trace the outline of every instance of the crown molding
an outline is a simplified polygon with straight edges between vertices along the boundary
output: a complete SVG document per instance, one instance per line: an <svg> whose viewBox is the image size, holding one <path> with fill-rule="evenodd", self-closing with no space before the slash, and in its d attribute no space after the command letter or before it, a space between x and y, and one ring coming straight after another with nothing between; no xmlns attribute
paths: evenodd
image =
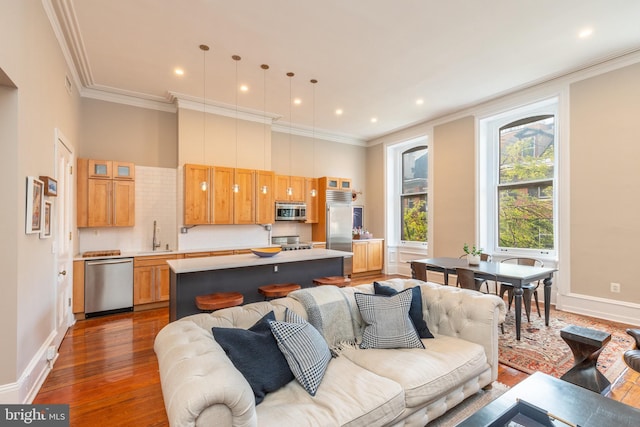
<svg viewBox="0 0 640 427"><path fill-rule="evenodd" d="M148 109L172 113L176 113L177 110L176 105L166 98L153 96L134 92L129 92L103 86L95 85L90 88L82 87L80 91L81 97L94 99Z"/></svg>
<svg viewBox="0 0 640 427"><path fill-rule="evenodd" d="M186 109L213 114L271 125L275 121L279 120L282 116L274 113L260 111L244 107L232 105L210 100L205 100L186 94L169 91L169 99L176 104L178 109Z"/></svg>
<svg viewBox="0 0 640 427"><path fill-rule="evenodd" d="M296 125L291 125L288 123L284 122L282 123L273 124L271 128L272 131L286 134L292 133L290 134L317 139L345 144L367 147L367 141L355 138L349 135L339 134L322 130L310 128L311 127Z"/></svg>

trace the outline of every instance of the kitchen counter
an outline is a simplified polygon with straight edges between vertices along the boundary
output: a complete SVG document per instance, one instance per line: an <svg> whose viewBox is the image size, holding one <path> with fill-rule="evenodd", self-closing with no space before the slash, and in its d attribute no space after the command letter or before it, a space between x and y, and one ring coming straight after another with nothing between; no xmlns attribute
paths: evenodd
<svg viewBox="0 0 640 427"><path fill-rule="evenodd" d="M322 249L307 249L294 251L283 251L272 257L261 258L253 254L246 254L171 260L167 261L170 267L170 321L200 312L195 304L195 296L219 292L239 292L243 294L245 304L264 300L263 296L258 293L258 286L281 283L295 283L303 287L312 287L314 278L329 276L344 276L344 259L352 256L351 252Z"/></svg>
<svg viewBox="0 0 640 427"><path fill-rule="evenodd" d="M89 257L83 257L81 253L74 256L74 261L98 259L123 258L150 256L165 256L185 254L193 253L222 251L239 250L247 250L251 248L268 247L278 247L281 245L257 245L252 247L242 246L235 247L213 248L178 250L165 250L165 249L153 251L149 250L143 251L135 251L123 252L119 255L113 255Z"/></svg>
<svg viewBox="0 0 640 427"><path fill-rule="evenodd" d="M260 257L252 253L246 254L206 257L200 258L180 259L167 261L172 271L176 273L186 273L253 266L278 264L339 257L350 257L354 254L347 252L324 249L304 249L306 250L287 251L283 251L276 255L271 257Z"/></svg>

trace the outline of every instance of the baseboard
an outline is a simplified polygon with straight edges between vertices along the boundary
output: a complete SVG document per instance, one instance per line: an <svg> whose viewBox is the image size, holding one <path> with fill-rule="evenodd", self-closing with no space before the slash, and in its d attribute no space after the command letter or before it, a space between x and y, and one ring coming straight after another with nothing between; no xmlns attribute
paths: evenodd
<svg viewBox="0 0 640 427"><path fill-rule="evenodd" d="M50 371L57 357L57 353L52 361L47 360L47 349L51 346L55 346L56 332L52 331L45 341L38 350L26 368L16 382L0 385L0 402L11 404L30 404L35 398Z"/></svg>
<svg viewBox="0 0 640 427"><path fill-rule="evenodd" d="M626 324L638 326L638 319L640 319L640 304L608 299L573 293L565 295L557 294L556 308L560 310Z"/></svg>

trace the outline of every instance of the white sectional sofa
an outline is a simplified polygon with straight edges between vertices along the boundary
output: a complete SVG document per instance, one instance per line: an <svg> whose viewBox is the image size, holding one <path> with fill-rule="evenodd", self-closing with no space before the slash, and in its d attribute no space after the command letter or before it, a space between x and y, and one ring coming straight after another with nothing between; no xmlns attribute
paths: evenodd
<svg viewBox="0 0 640 427"><path fill-rule="evenodd" d="M421 340L425 348L381 349L362 349L347 345L329 363L316 394L312 396L295 379L267 395L258 405L251 387L214 338L211 327L248 328L272 310L277 320L283 320L286 308L306 319L310 318L299 298L290 297L185 317L166 326L157 335L154 347L158 358L164 401L171 426L424 426L466 398L497 379L499 326L505 315L505 303L496 296L410 279L394 279L379 283L399 290L420 285L424 319L435 338ZM373 284L338 289L350 304L355 328L363 328L364 324L354 297L354 292L373 294ZM296 292L314 292L314 288L304 290Z"/></svg>

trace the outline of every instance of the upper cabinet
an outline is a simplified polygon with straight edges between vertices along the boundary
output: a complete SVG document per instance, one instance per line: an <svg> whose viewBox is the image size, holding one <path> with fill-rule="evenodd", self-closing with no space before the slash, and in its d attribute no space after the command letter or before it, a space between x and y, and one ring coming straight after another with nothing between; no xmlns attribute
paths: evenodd
<svg viewBox="0 0 640 427"><path fill-rule="evenodd" d="M305 177L277 175L275 177L276 182L275 183L276 190L275 195L275 201L298 201L300 202L305 201L304 187L305 188Z"/></svg>
<svg viewBox="0 0 640 427"><path fill-rule="evenodd" d="M131 226L135 225L135 167L133 163L127 162L107 161L88 159L78 159L77 176L77 227L98 227Z"/></svg>
<svg viewBox="0 0 640 427"><path fill-rule="evenodd" d="M326 189L333 190L337 190L350 191L352 190L351 179L345 178L340 178L326 177Z"/></svg>
<svg viewBox="0 0 640 427"><path fill-rule="evenodd" d="M272 224L275 219L275 210L274 206L275 196L275 173L271 171L256 170L255 201L256 217L255 222L259 224Z"/></svg>
<svg viewBox="0 0 640 427"><path fill-rule="evenodd" d="M307 216L306 223L310 223L312 224L318 222L318 200L319 196L318 185L318 178L305 178L305 194L306 210Z"/></svg>
<svg viewBox="0 0 640 427"><path fill-rule="evenodd" d="M274 172L214 166L185 164L184 169L185 178L184 205L184 225L219 224L265 224L272 223L274 218ZM233 191L236 184L238 191Z"/></svg>

